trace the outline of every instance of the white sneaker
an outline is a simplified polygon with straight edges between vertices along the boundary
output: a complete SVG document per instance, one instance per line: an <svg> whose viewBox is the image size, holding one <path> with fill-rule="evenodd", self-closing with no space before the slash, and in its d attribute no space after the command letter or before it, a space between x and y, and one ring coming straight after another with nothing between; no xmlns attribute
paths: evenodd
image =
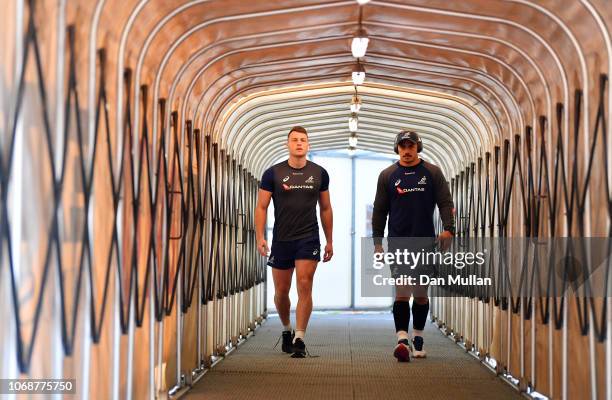
<svg viewBox="0 0 612 400"><path fill-rule="evenodd" d="M413 351L413 357L416 358L426 358L427 354L425 350L423 349L424 341L422 337L420 336L416 336L412 339Z"/></svg>

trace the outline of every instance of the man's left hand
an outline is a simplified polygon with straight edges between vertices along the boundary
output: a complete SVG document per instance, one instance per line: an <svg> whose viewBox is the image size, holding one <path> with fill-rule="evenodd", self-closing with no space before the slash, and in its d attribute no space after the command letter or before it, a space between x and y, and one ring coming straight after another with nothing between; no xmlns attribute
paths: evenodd
<svg viewBox="0 0 612 400"><path fill-rule="evenodd" d="M333 247L332 243L328 243L325 245L323 262L327 262L330 261L333 255Z"/></svg>

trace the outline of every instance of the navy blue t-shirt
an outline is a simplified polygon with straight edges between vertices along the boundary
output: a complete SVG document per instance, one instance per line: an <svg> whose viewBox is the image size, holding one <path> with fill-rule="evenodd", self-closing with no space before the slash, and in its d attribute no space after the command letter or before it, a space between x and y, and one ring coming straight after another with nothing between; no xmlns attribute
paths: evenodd
<svg viewBox="0 0 612 400"><path fill-rule="evenodd" d="M275 211L275 219L273 231L274 241L290 241L318 235L319 230L316 212L316 206L321 192L328 190L329 182L329 176L326 170L314 162L308 161L304 167L299 169L293 168L289 165L287 160L273 166L264 172L260 185L261 189L271 192Z"/></svg>

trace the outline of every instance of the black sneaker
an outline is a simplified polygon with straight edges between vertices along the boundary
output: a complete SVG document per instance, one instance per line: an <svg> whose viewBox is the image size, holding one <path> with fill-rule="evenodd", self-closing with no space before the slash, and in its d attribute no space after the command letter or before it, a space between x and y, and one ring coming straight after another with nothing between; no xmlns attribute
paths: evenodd
<svg viewBox="0 0 612 400"><path fill-rule="evenodd" d="M304 341L300 338L295 339L295 340L293 344L293 354L290 356L293 358L305 358L306 354L306 347Z"/></svg>
<svg viewBox="0 0 612 400"><path fill-rule="evenodd" d="M295 333L290 331L283 331L282 334L282 351L289 354L293 353L293 339L295 335Z"/></svg>
<svg viewBox="0 0 612 400"><path fill-rule="evenodd" d="M399 340L397 345L394 350L394 357L400 362L409 362L410 360L410 347L409 343L407 339L401 339L403 340Z"/></svg>
<svg viewBox="0 0 612 400"><path fill-rule="evenodd" d="M424 342L423 338L420 336L415 336L412 341L413 343L414 348L413 357L416 358L426 358L426 352L423 348Z"/></svg>

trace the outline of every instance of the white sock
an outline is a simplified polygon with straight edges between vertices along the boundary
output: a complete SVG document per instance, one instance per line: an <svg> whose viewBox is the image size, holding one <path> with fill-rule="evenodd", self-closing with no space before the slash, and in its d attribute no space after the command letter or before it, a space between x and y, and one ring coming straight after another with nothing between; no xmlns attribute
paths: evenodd
<svg viewBox="0 0 612 400"><path fill-rule="evenodd" d="M299 338L303 340L305 335L305 330L300 329L296 329L295 334L295 336L293 340L294 344L296 340L297 339Z"/></svg>
<svg viewBox="0 0 612 400"><path fill-rule="evenodd" d="M397 331L397 335L398 343L401 340L405 339L408 340L409 338L408 333L406 331L400 330L401 331Z"/></svg>
<svg viewBox="0 0 612 400"><path fill-rule="evenodd" d="M423 336L423 331L421 330L414 330L413 328L413 337L418 336L424 337Z"/></svg>
<svg viewBox="0 0 612 400"><path fill-rule="evenodd" d="M287 324L289 325L283 325L283 330L286 331L291 331L292 329L291 323Z"/></svg>

